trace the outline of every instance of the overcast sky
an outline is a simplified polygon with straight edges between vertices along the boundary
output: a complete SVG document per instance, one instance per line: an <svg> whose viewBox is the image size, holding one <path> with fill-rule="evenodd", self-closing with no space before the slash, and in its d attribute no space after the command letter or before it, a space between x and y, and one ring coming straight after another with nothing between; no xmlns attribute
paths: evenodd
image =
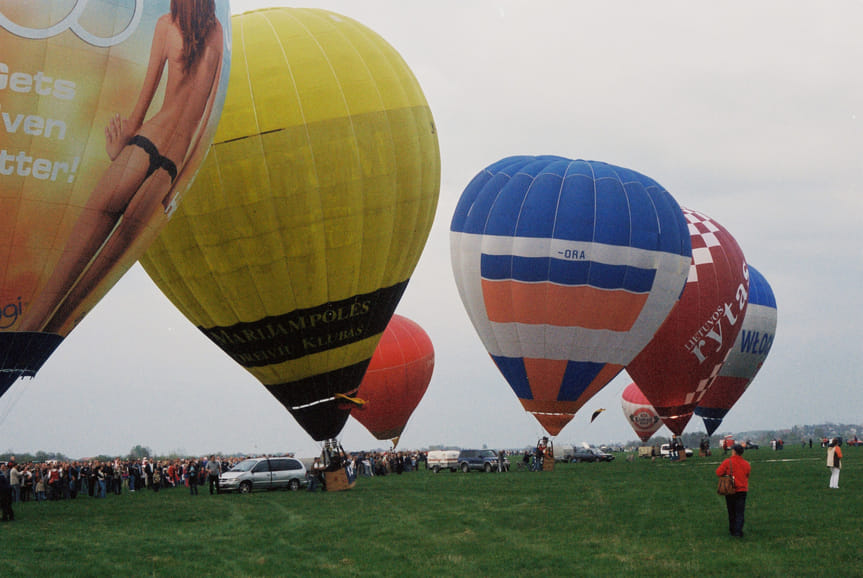
<svg viewBox="0 0 863 578"><path fill-rule="evenodd" d="M753 384L724 420L719 432L787 428L796 424L832 422L863 423L863 393L860 289L863 285L863 53L863 2L848 0L820 3L787 0L706 2L681 1L499 1L487 0L276 2L234 0L233 13L275 5L322 7L355 19L379 33L400 52L420 82L436 120L442 165L440 201L432 234L397 312L418 322L430 335L436 350L436 369L427 393L404 432L400 447L412 448L438 444L523 448L543 433L536 419L526 413L488 356L459 300L450 265L448 228L458 197L474 175L488 164L513 154L550 154L607 162L640 171L661 183L682 206L704 212L725 226L737 239L748 260L771 283L778 306L778 328L771 353ZM32 380L20 380L0 401L0 451L59 451L71 457L126 453L137 444L149 447L156 453L285 452L314 455L320 448L264 388L181 316L137 264L78 326ZM619 395L630 380L624 372L593 398L558 436L557 442L623 442L637 438L622 414ZM347 450L386 447L351 419L340 438ZM694 416L685 432L704 431L701 419ZM599 407L609 410L589 425L590 414Z"/></svg>

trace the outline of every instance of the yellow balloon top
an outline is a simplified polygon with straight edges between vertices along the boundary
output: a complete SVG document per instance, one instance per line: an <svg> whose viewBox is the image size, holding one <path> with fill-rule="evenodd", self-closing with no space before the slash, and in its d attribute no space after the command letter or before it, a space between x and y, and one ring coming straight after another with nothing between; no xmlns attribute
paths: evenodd
<svg viewBox="0 0 863 578"><path fill-rule="evenodd" d="M376 33L352 19L319 9L275 8L233 16L233 55L228 93L217 133L203 166L172 219L142 260L145 269L172 302L214 341L269 388L294 415L337 405L333 394L354 394L376 345L420 257L434 217L440 186L440 157L434 119L417 81L400 55Z"/></svg>

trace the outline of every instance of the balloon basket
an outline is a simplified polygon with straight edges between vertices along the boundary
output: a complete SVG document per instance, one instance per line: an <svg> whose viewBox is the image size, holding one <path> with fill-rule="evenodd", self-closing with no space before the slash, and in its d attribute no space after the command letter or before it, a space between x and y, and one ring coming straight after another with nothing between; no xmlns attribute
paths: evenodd
<svg viewBox="0 0 863 578"><path fill-rule="evenodd" d="M548 456L543 459L542 471L553 471L555 467L555 461L553 457L548 457Z"/></svg>
<svg viewBox="0 0 863 578"><path fill-rule="evenodd" d="M325 487L327 492L334 491L342 491L349 490L354 487L357 479L349 480L349 479L344 469L340 469L335 471L328 471L324 472Z"/></svg>

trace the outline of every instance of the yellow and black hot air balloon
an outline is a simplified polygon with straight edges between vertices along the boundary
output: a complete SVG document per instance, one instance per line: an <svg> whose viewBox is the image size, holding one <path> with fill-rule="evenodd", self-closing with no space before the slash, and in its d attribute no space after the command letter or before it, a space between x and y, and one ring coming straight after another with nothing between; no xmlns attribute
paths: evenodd
<svg viewBox="0 0 863 578"><path fill-rule="evenodd" d="M273 8L233 16L233 65L222 119L199 176L171 222L141 260L146 271L168 297L208 337L257 378L281 402L316 441L334 439L343 428L367 366L418 261L432 224L440 187L440 157L433 116L414 74L395 49L371 29L349 18L319 9Z"/></svg>

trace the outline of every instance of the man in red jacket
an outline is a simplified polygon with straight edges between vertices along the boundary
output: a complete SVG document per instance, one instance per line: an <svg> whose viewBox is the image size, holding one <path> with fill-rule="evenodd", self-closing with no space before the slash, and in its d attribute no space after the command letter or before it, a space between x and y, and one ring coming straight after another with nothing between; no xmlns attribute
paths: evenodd
<svg viewBox="0 0 863 578"><path fill-rule="evenodd" d="M732 456L724 460L716 470L716 476L731 475L734 481L735 494L725 496L729 522L729 531L732 536L743 538L744 517L746 497L748 492L748 483L751 467L749 463L742 458L744 448L739 444L735 444L732 448Z"/></svg>

